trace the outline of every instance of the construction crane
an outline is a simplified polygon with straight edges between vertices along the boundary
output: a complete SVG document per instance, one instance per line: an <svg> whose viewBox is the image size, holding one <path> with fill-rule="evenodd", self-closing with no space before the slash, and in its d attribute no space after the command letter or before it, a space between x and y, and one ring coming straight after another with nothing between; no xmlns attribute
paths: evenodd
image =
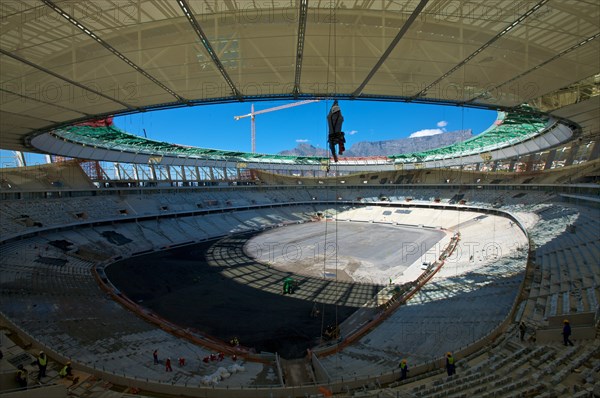
<svg viewBox="0 0 600 398"><path fill-rule="evenodd" d="M251 119L251 145L252 153L255 153L256 149L256 144L255 140L256 134L255 120L255 116L261 114L275 111L297 106L320 101L319 98L315 100L305 100L297 102L279 106L258 111L254 112L254 104L251 105L251 112L248 114L238 116L234 116L234 120L239 120L243 118L250 117Z"/></svg>

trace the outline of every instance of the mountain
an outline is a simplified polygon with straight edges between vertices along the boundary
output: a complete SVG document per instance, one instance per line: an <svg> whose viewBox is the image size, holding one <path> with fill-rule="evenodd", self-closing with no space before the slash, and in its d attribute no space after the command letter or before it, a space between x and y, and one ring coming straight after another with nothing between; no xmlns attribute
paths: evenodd
<svg viewBox="0 0 600 398"><path fill-rule="evenodd" d="M357 142L347 149L343 156L352 157L387 156L391 155L423 151L438 148L460 142L473 137L471 129L443 133L429 136L370 142L366 141ZM291 150L285 150L278 153L279 155L294 156L328 156L328 152L322 148L318 148L306 143L300 143L297 147Z"/></svg>
<svg viewBox="0 0 600 398"><path fill-rule="evenodd" d="M310 156L327 157L329 152L322 148L318 148L306 143L299 143L297 147L293 149L289 150L285 150L278 153L278 155L291 156Z"/></svg>

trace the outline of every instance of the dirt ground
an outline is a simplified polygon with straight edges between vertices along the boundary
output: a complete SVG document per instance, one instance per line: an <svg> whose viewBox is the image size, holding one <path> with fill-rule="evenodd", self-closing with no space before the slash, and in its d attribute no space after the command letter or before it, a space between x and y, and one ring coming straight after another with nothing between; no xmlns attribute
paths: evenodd
<svg viewBox="0 0 600 398"><path fill-rule="evenodd" d="M340 281L351 281L375 284L387 284L390 278L395 278L429 251L440 252L441 248L436 244L444 237L444 232L437 230L374 223L341 222L328 224L322 223L308 223L273 229L256 235L248 240L244 248L247 254L263 263L269 264L281 270L303 275L319 277L332 277Z"/></svg>
<svg viewBox="0 0 600 398"><path fill-rule="evenodd" d="M225 341L237 336L242 346L253 348L258 352L277 352L284 358L300 358L306 354L306 349L319 343L323 331L330 324L340 323L358 308L319 304L320 317L311 317L314 302L295 298L291 295L279 295L248 287L222 275L219 268L211 267L206 264L206 252L213 242L199 244L134 258L113 264L106 269L107 276L113 284L132 300L180 326L192 328Z"/></svg>

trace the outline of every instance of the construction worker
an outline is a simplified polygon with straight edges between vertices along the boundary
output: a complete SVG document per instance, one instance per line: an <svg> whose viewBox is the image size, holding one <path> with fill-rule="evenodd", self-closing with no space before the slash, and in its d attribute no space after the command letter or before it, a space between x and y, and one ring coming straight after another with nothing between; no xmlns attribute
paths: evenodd
<svg viewBox="0 0 600 398"><path fill-rule="evenodd" d="M403 358L399 365L401 374L399 380L405 380L407 377L408 369L407 360Z"/></svg>
<svg viewBox="0 0 600 398"><path fill-rule="evenodd" d="M293 294L294 288L294 282L293 278L288 278L290 277L286 278L285 278L283 286L283 294Z"/></svg>
<svg viewBox="0 0 600 398"><path fill-rule="evenodd" d="M68 378L73 376L72 374L72 370L71 363L69 360L59 372L59 376L62 378Z"/></svg>
<svg viewBox="0 0 600 398"><path fill-rule="evenodd" d="M22 364L19 364L17 368L17 372L15 378L21 389L22 388L27 388L27 372Z"/></svg>
<svg viewBox="0 0 600 398"><path fill-rule="evenodd" d="M524 335L525 337L527 327L523 321L521 321L519 325L520 339L520 341L524 341Z"/></svg>
<svg viewBox="0 0 600 398"><path fill-rule="evenodd" d="M37 364L39 371L38 376L38 380L40 380L44 377L46 376L47 361L48 361L46 356L44 352L40 350L37 360Z"/></svg>
<svg viewBox="0 0 600 398"><path fill-rule="evenodd" d="M327 117L328 125L329 129L328 138L329 147L335 162L337 162L338 158L336 152L336 143L339 147L339 154L342 155L345 150L345 136L342 130L343 117L337 100L334 100L333 104Z"/></svg>
<svg viewBox="0 0 600 398"><path fill-rule="evenodd" d="M170 358L167 358L165 364L165 371L168 372L172 372L172 369L171 362Z"/></svg>
<svg viewBox="0 0 600 398"><path fill-rule="evenodd" d="M336 338L338 338L340 334L340 330L339 326L335 326L330 324L326 327L324 335L328 340Z"/></svg>
<svg viewBox="0 0 600 398"><path fill-rule="evenodd" d="M447 352L446 357L446 368L448 376L452 376L456 373L455 368L455 360L451 352Z"/></svg>
<svg viewBox="0 0 600 398"><path fill-rule="evenodd" d="M320 311L317 305L317 304L316 300L313 305L313 307L311 311L311 317L317 318L320 314Z"/></svg>
<svg viewBox="0 0 600 398"><path fill-rule="evenodd" d="M60 369L59 375L61 378L65 378L69 380L72 380L72 385L73 385L77 384L79 380L79 376L77 376L73 375L72 370L71 362L69 360L61 370Z"/></svg>
<svg viewBox="0 0 600 398"><path fill-rule="evenodd" d="M575 345L570 341L570 339L569 338L571 334L571 329L570 325L569 320L565 319L563 322L563 329L562 333L563 337L563 344L566 346L570 345L571 346Z"/></svg>

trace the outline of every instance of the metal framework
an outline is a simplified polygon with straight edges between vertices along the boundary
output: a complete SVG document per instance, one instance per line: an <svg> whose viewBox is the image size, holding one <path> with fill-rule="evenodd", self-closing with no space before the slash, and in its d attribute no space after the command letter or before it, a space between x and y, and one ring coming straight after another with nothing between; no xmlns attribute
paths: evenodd
<svg viewBox="0 0 600 398"><path fill-rule="evenodd" d="M0 44L1 93L0 112L0 149L43 152L47 149L31 145L36 135L96 117L167 108L250 100L291 99L315 99L326 95L343 99L425 102L508 110L591 77L599 73L600 5L593 2L539 0L532 5L508 0L456 2L442 0L370 1L338 0L334 2L301 1L293 2L250 2L243 0L205 2L140 0L132 3L74 0L69 2L16 0L4 3L0 10L3 28ZM599 119L593 100L580 106L553 109L550 116L570 119L582 125L583 135L599 133ZM335 50L333 56L328 50L332 23L335 27ZM328 87L331 64L335 66L335 89Z"/></svg>
<svg viewBox="0 0 600 398"><path fill-rule="evenodd" d="M77 125L36 136L32 142L35 146L53 153L59 153L68 157L104 160L128 163L155 164L185 166L234 167L238 169L318 170L329 167L329 158L271 155L218 150L183 146L151 140L129 134L112 126L95 127L84 125ZM472 139L445 147L417 153L400 154L377 158L353 159L342 159L336 166L336 171L351 172L365 170L376 171L383 170L449 167L479 162L483 159L502 160L550 148L567 141L577 133L572 127L558 120L549 118L525 106L511 114L499 113L497 121L487 130ZM259 112L265 112L273 109L268 109Z"/></svg>

